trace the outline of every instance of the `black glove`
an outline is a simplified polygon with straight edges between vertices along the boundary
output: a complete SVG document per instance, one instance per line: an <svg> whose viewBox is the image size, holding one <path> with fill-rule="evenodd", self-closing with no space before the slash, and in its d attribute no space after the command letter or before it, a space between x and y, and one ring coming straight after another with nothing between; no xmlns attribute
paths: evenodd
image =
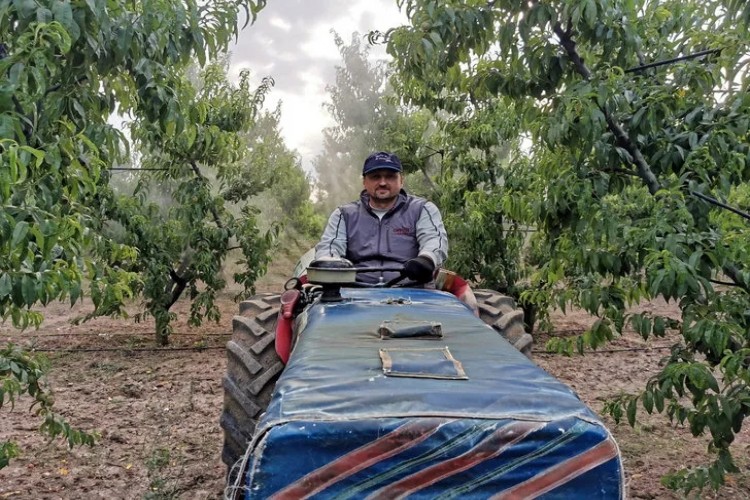
<svg viewBox="0 0 750 500"><path fill-rule="evenodd" d="M419 256L410 260L405 263L402 271L402 275L410 279L419 283L427 283L432 280L435 267L435 265L430 257L423 256Z"/></svg>

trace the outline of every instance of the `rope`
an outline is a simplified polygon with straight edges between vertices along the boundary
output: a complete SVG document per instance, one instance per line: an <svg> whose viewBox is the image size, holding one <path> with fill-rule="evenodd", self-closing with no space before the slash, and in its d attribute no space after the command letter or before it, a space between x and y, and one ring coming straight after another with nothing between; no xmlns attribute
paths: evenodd
<svg viewBox="0 0 750 500"><path fill-rule="evenodd" d="M64 333L48 334L40 334L32 336L24 336L23 339L28 339L33 340L39 338L59 337L80 336L84 337L89 336L129 336L133 337L144 336L151 336L156 335L156 332L117 333L111 333L63 332ZM219 337L231 336L232 332L213 334L189 333L172 332L170 335L185 336Z"/></svg>
<svg viewBox="0 0 750 500"><path fill-rule="evenodd" d="M671 349L672 345L666 345L662 346L656 346L640 348L627 348L613 349L599 350L601 349L593 350L589 350L585 351L585 354L600 354L607 353L630 352L642 352L658 350ZM560 353L555 351L543 350L536 350L532 349L532 353L537 354L547 354L551 355Z"/></svg>
<svg viewBox="0 0 750 500"><path fill-rule="evenodd" d="M188 351L198 351L219 350L217 349L226 350L225 346L207 346L205 347L194 347L146 348L75 348L71 349L55 348L33 348L32 351L37 352L83 353L88 352L124 352L128 353L139 352L155 352Z"/></svg>

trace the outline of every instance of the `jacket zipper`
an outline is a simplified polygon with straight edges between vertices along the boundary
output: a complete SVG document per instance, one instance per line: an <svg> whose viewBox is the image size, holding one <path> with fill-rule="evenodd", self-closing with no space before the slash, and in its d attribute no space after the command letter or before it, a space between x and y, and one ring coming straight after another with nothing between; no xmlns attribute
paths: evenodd
<svg viewBox="0 0 750 500"><path fill-rule="evenodd" d="M402 207L398 200L395 206L380 218L374 213L368 205L364 205L367 211L371 216L378 218L378 245L377 249L378 255L381 255L380 264L381 268L385 266L385 261L381 249L381 238L383 226L383 221L388 218L394 213ZM390 233L386 232L386 247L389 253L391 253L391 248L389 234ZM384 281L384 272L380 270L380 282Z"/></svg>

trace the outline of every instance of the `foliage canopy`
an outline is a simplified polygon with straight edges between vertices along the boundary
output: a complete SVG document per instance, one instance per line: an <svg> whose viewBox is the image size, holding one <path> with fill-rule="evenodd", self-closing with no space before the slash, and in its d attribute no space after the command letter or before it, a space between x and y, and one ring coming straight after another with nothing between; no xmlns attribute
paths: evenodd
<svg viewBox="0 0 750 500"><path fill-rule="evenodd" d="M319 192L319 210L328 213L339 204L356 198L362 189L361 166L365 158L373 151L390 148L383 136L385 125L397 116L396 108L387 102L387 73L384 61L374 62L369 61L369 48L357 33L352 34L350 43L346 43L340 35L334 32L333 37L343 63L336 67L336 83L326 87L329 97L326 107L336 124L323 130L323 151L312 161L317 177L316 187Z"/></svg>
<svg viewBox="0 0 750 500"><path fill-rule="evenodd" d="M722 485L724 473L737 470L728 449L750 411L750 266L746 221L706 200L716 199L747 211L750 174L748 58L750 7L740 1L556 0L530 2L401 0L411 24L383 33L395 61L398 95L410 104L462 117L465 127L477 134L485 127L487 106L505 110L502 122L512 127L490 126L487 130L523 140L500 170L479 167L487 175L470 196L483 200L476 210L494 215L497 227L518 224L536 231L528 241L527 261L497 261L505 267L525 265L530 278L521 299L545 311L550 307L581 307L598 318L591 328L580 337L557 339L549 347L567 353L598 347L630 327L647 339L675 328L682 334L663 367L642 392L611 402L605 409L617 419L624 415L634 424L639 401L646 412L664 412L674 421L688 424L695 435L709 433L716 460L706 468L679 471L664 480L671 487L685 490ZM657 297L680 302L681 319L629 312L629 306ZM462 162L455 169L468 179L473 175L473 164ZM475 156L483 148L472 145Z"/></svg>
<svg viewBox="0 0 750 500"><path fill-rule="evenodd" d="M0 0L0 255L0 316L19 328L39 325L43 316L30 308L56 300L79 301L88 282L97 314L121 313L124 300L145 289L150 313L156 318L161 340L166 341L169 303L176 289L188 287L195 298L193 319L215 315L211 293L221 285L214 272L232 236L240 237L252 270L243 279L250 286L265 259L252 215L221 220L221 202L210 194L199 164L227 163L227 170L219 175L229 178L243 153L237 135L249 125L268 84L252 94L244 77L238 88L226 84L216 66L206 69L202 88L196 89L186 77L185 70L195 59L202 65L219 57L237 34L243 16L249 24L265 4L265 0L222 0L213 2L148 0L129 2L90 0L84 2ZM174 194L182 203L176 220L195 223L186 240L177 242L168 224L164 233L151 226L155 210L139 198L119 199L109 187L110 169L125 162L130 150L130 140L108 120L116 113L130 118L135 125L131 132L143 163L168 168L164 178L180 178ZM45 392L32 383L44 370L37 360L10 347L0 354L0 379L5 389L2 400L27 391L46 412L51 404ZM65 435L71 445L91 440L64 424L49 433ZM117 242L107 230L112 220L129 230L126 240ZM183 264L188 254L193 265L188 275L180 275L174 256L176 251ZM0 449L0 464L15 452L7 442ZM206 290L197 290L196 280L206 283ZM145 269L134 265L135 261L145 263Z"/></svg>

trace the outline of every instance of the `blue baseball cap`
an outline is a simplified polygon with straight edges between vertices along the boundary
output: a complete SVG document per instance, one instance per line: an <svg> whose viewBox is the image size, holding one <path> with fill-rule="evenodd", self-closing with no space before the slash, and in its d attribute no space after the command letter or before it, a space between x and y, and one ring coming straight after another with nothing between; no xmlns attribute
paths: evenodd
<svg viewBox="0 0 750 500"><path fill-rule="evenodd" d="M366 175L370 172L380 169L386 169L398 172L404 172L399 158L394 153L382 152L375 152L368 156L363 165L363 175Z"/></svg>

